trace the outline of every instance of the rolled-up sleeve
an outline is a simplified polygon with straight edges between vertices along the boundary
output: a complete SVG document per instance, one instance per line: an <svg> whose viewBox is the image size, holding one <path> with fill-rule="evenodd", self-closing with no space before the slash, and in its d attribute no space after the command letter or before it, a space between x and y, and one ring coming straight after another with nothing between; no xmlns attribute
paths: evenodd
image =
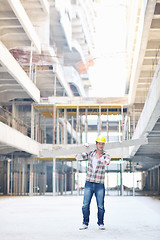
<svg viewBox="0 0 160 240"><path fill-rule="evenodd" d="M76 158L77 160L82 159L80 160L84 159L82 160L87 160L89 156L89 153L87 152L83 152L85 153L78 153L76 156Z"/></svg>

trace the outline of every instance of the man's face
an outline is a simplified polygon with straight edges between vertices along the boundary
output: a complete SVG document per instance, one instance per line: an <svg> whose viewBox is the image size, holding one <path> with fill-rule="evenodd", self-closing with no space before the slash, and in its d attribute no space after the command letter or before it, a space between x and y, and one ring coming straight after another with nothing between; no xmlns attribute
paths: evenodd
<svg viewBox="0 0 160 240"><path fill-rule="evenodd" d="M103 150L105 143L99 142L97 142L96 147L97 145L97 149L100 151L104 151Z"/></svg>

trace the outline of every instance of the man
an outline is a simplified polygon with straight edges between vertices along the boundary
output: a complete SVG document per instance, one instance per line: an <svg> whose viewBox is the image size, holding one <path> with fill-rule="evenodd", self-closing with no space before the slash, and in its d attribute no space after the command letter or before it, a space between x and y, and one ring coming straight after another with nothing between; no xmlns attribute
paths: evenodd
<svg viewBox="0 0 160 240"><path fill-rule="evenodd" d="M104 223L104 215L105 211L104 207L105 187L104 188L105 170L105 166L110 164L110 156L103 150L105 145L106 139L102 136L98 136L96 139L96 148L95 150L88 153L82 153L81 156L82 158L87 160L88 158L88 164L87 173L84 191L84 196L82 209L83 217L83 223L79 230L83 230L88 228L89 223L90 209L90 205L93 194L95 194L97 205L98 211L98 215L97 213L98 220L97 224L99 225L99 229L104 230L105 230Z"/></svg>

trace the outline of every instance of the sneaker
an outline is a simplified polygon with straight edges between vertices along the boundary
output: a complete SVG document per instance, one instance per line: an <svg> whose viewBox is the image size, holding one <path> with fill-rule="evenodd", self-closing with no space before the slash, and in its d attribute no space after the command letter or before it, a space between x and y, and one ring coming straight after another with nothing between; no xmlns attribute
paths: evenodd
<svg viewBox="0 0 160 240"><path fill-rule="evenodd" d="M102 224L100 225L99 226L100 231L101 230L105 230L105 226Z"/></svg>
<svg viewBox="0 0 160 240"><path fill-rule="evenodd" d="M79 228L79 230L84 230L88 228L89 227L85 224L82 224Z"/></svg>

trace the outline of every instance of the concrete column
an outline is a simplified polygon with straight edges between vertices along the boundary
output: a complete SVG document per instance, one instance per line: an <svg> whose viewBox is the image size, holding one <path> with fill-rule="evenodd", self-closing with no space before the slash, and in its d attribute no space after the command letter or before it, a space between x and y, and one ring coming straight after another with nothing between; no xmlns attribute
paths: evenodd
<svg viewBox="0 0 160 240"><path fill-rule="evenodd" d="M32 196L33 194L33 160L31 160L30 163L30 167L29 180L29 195Z"/></svg>
<svg viewBox="0 0 160 240"><path fill-rule="evenodd" d="M35 63L34 66L34 72L33 81L36 86L37 84L37 67Z"/></svg>
<svg viewBox="0 0 160 240"><path fill-rule="evenodd" d="M124 117L123 106L121 106L121 127L122 137L122 141L123 141L125 137L124 132Z"/></svg>
<svg viewBox="0 0 160 240"><path fill-rule="evenodd" d="M62 160L62 164L61 175L60 188L61 195L63 195L64 179L64 163Z"/></svg>
<svg viewBox="0 0 160 240"><path fill-rule="evenodd" d="M60 132L59 125L59 109L57 109L57 144L60 144L60 137L59 130Z"/></svg>
<svg viewBox="0 0 160 240"><path fill-rule="evenodd" d="M156 177L155 168L153 168L153 191L156 191Z"/></svg>
<svg viewBox="0 0 160 240"><path fill-rule="evenodd" d="M14 187L13 192L15 196L17 193L17 159L14 159Z"/></svg>
<svg viewBox="0 0 160 240"><path fill-rule="evenodd" d="M153 189L153 172L151 168L150 173L150 191L154 190Z"/></svg>
<svg viewBox="0 0 160 240"><path fill-rule="evenodd" d="M142 181L142 190L147 184L147 177L146 172L143 171L141 175Z"/></svg>
<svg viewBox="0 0 160 240"><path fill-rule="evenodd" d="M134 104L132 109L133 113L132 111L133 122L133 134L135 130L135 108Z"/></svg>
<svg viewBox="0 0 160 240"><path fill-rule="evenodd" d="M76 119L76 142L78 145L79 140L78 142L79 138L79 134L78 136L79 130L79 106L77 106Z"/></svg>
<svg viewBox="0 0 160 240"><path fill-rule="evenodd" d="M87 144L88 140L88 119L87 118L88 114L88 110L86 107L85 112L85 141Z"/></svg>
<svg viewBox="0 0 160 240"><path fill-rule="evenodd" d="M23 160L22 165L22 181L21 190L23 196L25 192L25 186L24 188L25 184L25 163Z"/></svg>
<svg viewBox="0 0 160 240"><path fill-rule="evenodd" d="M20 196L22 192L21 191L21 183L22 185L21 176L22 178L21 169L21 159L19 159L18 162L18 193Z"/></svg>
<svg viewBox="0 0 160 240"><path fill-rule="evenodd" d="M154 169L152 169L152 191L154 191L155 182L154 175Z"/></svg>
<svg viewBox="0 0 160 240"><path fill-rule="evenodd" d="M60 124L61 136L61 144L65 143L64 142L64 133L63 126L64 125Z"/></svg>
<svg viewBox="0 0 160 240"><path fill-rule="evenodd" d="M44 142L46 145L47 140L46 131L46 118L44 121Z"/></svg>
<svg viewBox="0 0 160 240"><path fill-rule="evenodd" d="M133 162L133 196L135 196L135 192L134 179L134 174L135 170L134 165L134 159Z"/></svg>
<svg viewBox="0 0 160 240"><path fill-rule="evenodd" d="M57 191L57 195L59 195L59 172L57 170L56 177L56 181Z"/></svg>
<svg viewBox="0 0 160 240"><path fill-rule="evenodd" d="M46 175L46 166L44 162L42 165L43 176L42 179L43 183L42 181L42 194L44 195L46 191L46 180L47 182Z"/></svg>
<svg viewBox="0 0 160 240"><path fill-rule="evenodd" d="M67 191L67 174L65 170L64 174L64 178L65 188L65 195Z"/></svg>
<svg viewBox="0 0 160 240"><path fill-rule="evenodd" d="M153 170L154 184L153 190L157 192L158 190L158 179L157 168L156 166Z"/></svg>
<svg viewBox="0 0 160 240"><path fill-rule="evenodd" d="M38 162L37 161L36 168L36 182L37 192L37 196L39 192L39 185L38 180L39 182L39 176L37 166L38 166Z"/></svg>
<svg viewBox="0 0 160 240"><path fill-rule="evenodd" d="M117 194L119 197L119 172L117 172ZM119 164L117 164L117 170L119 170L118 167Z"/></svg>
<svg viewBox="0 0 160 240"><path fill-rule="evenodd" d="M128 138L130 141L131 137L131 128L130 127L131 123L130 118L130 114L128 117Z"/></svg>
<svg viewBox="0 0 160 240"><path fill-rule="evenodd" d="M126 140L129 140L129 114L127 111L127 120L124 124L124 141L126 136ZM126 124L126 129L125 127Z"/></svg>
<svg viewBox="0 0 160 240"><path fill-rule="evenodd" d="M77 195L79 195L79 163L77 159Z"/></svg>
<svg viewBox="0 0 160 240"><path fill-rule="evenodd" d="M35 134L34 133L34 125L35 117L34 106L35 105L31 104L31 139L34 139L35 135L34 137Z"/></svg>
<svg viewBox="0 0 160 240"><path fill-rule="evenodd" d="M120 191L120 195L123 196L124 195L123 182L123 159L122 157L120 164L120 184L121 186Z"/></svg>
<svg viewBox="0 0 160 240"><path fill-rule="evenodd" d="M80 114L80 144L82 144L82 135L83 131L82 120L82 116Z"/></svg>
<svg viewBox="0 0 160 240"><path fill-rule="evenodd" d="M73 195L73 160L71 163L71 195Z"/></svg>
<svg viewBox="0 0 160 240"><path fill-rule="evenodd" d="M147 171L147 189L150 189L150 171Z"/></svg>
<svg viewBox="0 0 160 240"><path fill-rule="evenodd" d="M16 172L15 176L16 182L15 180L16 185L15 183L16 190L15 193L16 191L16 195L18 195L18 159L16 159L16 168L15 172Z"/></svg>
<svg viewBox="0 0 160 240"><path fill-rule="evenodd" d="M57 195L56 194L56 159L57 158L53 157L53 173L52 177L53 175L52 180L53 192L53 196Z"/></svg>
<svg viewBox="0 0 160 240"><path fill-rule="evenodd" d="M67 138L68 133L67 135L67 109L64 109L64 144L67 144L68 140L67 142L68 139Z"/></svg>
<svg viewBox="0 0 160 240"><path fill-rule="evenodd" d="M159 188L158 190L158 167L156 167L155 171L156 169L156 190L158 193Z"/></svg>
<svg viewBox="0 0 160 240"><path fill-rule="evenodd" d="M119 118L119 141L121 141L121 120Z"/></svg>
<svg viewBox="0 0 160 240"><path fill-rule="evenodd" d="M56 125L56 106L54 103L53 110L53 146L55 143L55 137L56 131L55 133Z"/></svg>
<svg viewBox="0 0 160 240"><path fill-rule="evenodd" d="M106 139L108 143L109 141L109 122L108 118L109 116L109 112L108 111L109 111L107 107L107 115L106 125L107 139Z"/></svg>
<svg viewBox="0 0 160 240"><path fill-rule="evenodd" d="M17 116L16 105L13 101L12 104L12 127L16 129L17 129L17 125L16 118Z"/></svg>
<svg viewBox="0 0 160 240"><path fill-rule="evenodd" d="M56 87L57 83L57 79L55 74L54 81L54 96L56 96L56 89L57 85Z"/></svg>
<svg viewBox="0 0 160 240"><path fill-rule="evenodd" d="M73 136L74 122L74 118L75 117L71 116L71 144L73 144Z"/></svg>
<svg viewBox="0 0 160 240"><path fill-rule="evenodd" d="M13 185L12 186L13 180L13 156L12 154L11 167L11 189L10 193L11 197L12 195L13 189L12 191Z"/></svg>
<svg viewBox="0 0 160 240"><path fill-rule="evenodd" d="M152 169L152 191L156 190L155 189L155 182L154 169Z"/></svg>
<svg viewBox="0 0 160 240"><path fill-rule="evenodd" d="M158 182L158 191L160 194L160 166L158 166L158 180L157 178Z"/></svg>
<svg viewBox="0 0 160 240"><path fill-rule="evenodd" d="M38 141L38 132L39 118L38 113L36 113L35 118L36 118L35 131L35 140Z"/></svg>
<svg viewBox="0 0 160 240"><path fill-rule="evenodd" d="M97 128L98 134L99 136L101 133L101 105L99 105L98 119L98 125L97 123L98 130Z"/></svg>
<svg viewBox="0 0 160 240"><path fill-rule="evenodd" d="M32 60L33 54L33 44L31 41L31 48L30 55L30 59L29 72L29 76L30 80L34 81L33 80L32 76L33 70Z"/></svg>
<svg viewBox="0 0 160 240"><path fill-rule="evenodd" d="M109 178L108 165L107 166L107 196L109 193Z"/></svg>
<svg viewBox="0 0 160 240"><path fill-rule="evenodd" d="M11 161L9 158L7 161L7 195L11 194L10 193L10 167Z"/></svg>
<svg viewBox="0 0 160 240"><path fill-rule="evenodd" d="M151 177L152 173L151 175L151 170L148 171L149 175L149 189L151 192L152 184L152 175Z"/></svg>

